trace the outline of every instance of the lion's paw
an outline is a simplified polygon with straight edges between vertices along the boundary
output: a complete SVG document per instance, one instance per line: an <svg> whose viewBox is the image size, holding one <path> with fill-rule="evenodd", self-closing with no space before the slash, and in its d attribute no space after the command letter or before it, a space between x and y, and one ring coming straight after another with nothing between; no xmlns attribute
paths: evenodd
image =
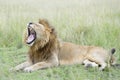
<svg viewBox="0 0 120 80"><path fill-rule="evenodd" d="M8 70L10 71L19 71L23 69L19 67L18 67L13 67Z"/></svg>
<svg viewBox="0 0 120 80"><path fill-rule="evenodd" d="M28 67L24 69L24 72L33 72L35 70L31 67Z"/></svg>

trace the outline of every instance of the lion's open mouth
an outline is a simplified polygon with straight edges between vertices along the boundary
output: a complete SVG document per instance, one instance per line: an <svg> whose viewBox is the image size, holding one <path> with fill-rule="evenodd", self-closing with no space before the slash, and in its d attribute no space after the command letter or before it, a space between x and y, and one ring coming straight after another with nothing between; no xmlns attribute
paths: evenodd
<svg viewBox="0 0 120 80"><path fill-rule="evenodd" d="M30 44L35 41L36 37L36 33L34 29L30 27L28 27L28 37L26 41L28 45L29 44Z"/></svg>

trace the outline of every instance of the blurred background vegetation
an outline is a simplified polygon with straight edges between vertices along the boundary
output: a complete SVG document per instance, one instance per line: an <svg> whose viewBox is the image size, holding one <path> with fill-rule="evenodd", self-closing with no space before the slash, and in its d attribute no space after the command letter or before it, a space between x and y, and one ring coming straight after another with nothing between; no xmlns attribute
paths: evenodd
<svg viewBox="0 0 120 80"><path fill-rule="evenodd" d="M13 72L11 73L9 72L9 68L18 64L26 59L25 52L27 52L27 48L23 45L22 40L22 36L23 32L26 27L27 23L31 22L38 22L39 18L44 18L48 20L55 28L57 32L59 38L64 41L67 41L82 45L91 45L100 46L105 48L109 50L110 49L114 47L117 50L115 55L117 58L118 62L120 62L120 43L119 45L120 37L120 5L120 1L118 0L0 0L0 66L1 64L0 71L0 80L119 80L120 76L119 75L120 70L118 69L111 69L111 71L105 72L95 72L98 71L93 69L87 70L86 70L81 66L77 65L68 67L63 67L51 69L44 70L27 74L22 72L20 73Z"/></svg>

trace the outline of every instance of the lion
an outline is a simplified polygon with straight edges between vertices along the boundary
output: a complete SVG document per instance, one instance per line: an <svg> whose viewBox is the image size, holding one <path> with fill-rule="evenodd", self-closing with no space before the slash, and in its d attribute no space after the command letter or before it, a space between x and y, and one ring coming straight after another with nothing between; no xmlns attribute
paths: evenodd
<svg viewBox="0 0 120 80"><path fill-rule="evenodd" d="M55 29L50 25L48 21L44 19L40 19L39 22L40 23L34 23L32 22L28 23L27 28L25 32L23 40L25 44L27 44L29 47L28 53L28 57L27 61L20 64L15 67L14 69L18 71L21 70L25 71L26 72L30 72L35 71L41 69L47 68L54 67L61 65L65 65L80 64L89 65L87 64L92 64L93 67L95 63L96 66L100 65L100 68L98 69L102 70L107 67L108 63L110 65L114 65L115 63L115 57L112 55L115 53L115 49L114 48L109 51L105 50L104 48L93 46L81 46L73 43L60 41L60 40L57 36Z"/></svg>

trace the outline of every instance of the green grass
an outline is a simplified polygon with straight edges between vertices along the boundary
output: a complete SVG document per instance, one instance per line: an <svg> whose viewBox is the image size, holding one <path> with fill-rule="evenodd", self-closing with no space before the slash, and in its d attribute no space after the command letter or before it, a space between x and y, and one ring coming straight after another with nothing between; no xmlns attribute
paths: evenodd
<svg viewBox="0 0 120 80"><path fill-rule="evenodd" d="M60 37L63 41L67 41L82 45L92 45L104 47L106 49L116 48L116 52L115 55L117 59L117 62L120 63L120 43L119 45L120 37L120 4L119 6L120 1L118 0L65 0L10 0L12 1L4 0L0 0L0 80L119 80L120 78L120 68L113 68L113 67L108 70L102 72L94 68L86 69L81 65L61 66L59 67L42 70L30 73L20 72L10 72L9 69L14 66L26 60L26 56L27 48L22 43L22 34L24 30L27 26L26 25L27 23L32 21L37 23L39 18L44 18L49 20L50 22L55 28L57 32L59 39Z"/></svg>

